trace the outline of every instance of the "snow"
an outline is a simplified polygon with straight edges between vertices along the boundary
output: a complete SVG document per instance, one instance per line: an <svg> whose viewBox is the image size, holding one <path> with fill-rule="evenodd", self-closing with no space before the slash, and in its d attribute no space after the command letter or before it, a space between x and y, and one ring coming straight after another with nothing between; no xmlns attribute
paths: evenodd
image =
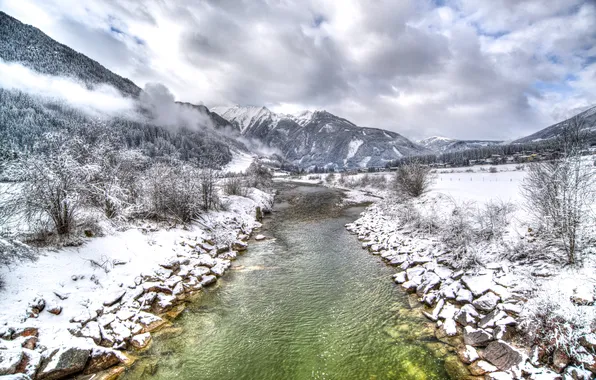
<svg viewBox="0 0 596 380"><path fill-rule="evenodd" d="M232 160L226 165L221 169L225 173L238 173L245 172L255 159L256 158L252 155L244 152L232 151Z"/></svg>
<svg viewBox="0 0 596 380"><path fill-rule="evenodd" d="M134 300L147 285L137 287L140 277L151 275L166 278L172 272L162 267L181 257L195 256L199 266L202 259L206 264L223 265L224 261L205 254L196 256L196 252L187 242L200 241L204 238L236 238L240 224L251 228L261 226L254 219L256 206L269 207L271 196L253 188L249 198L234 196L226 197L227 211L212 212L202 215L202 225L194 224L186 228L158 229L156 225L143 224L105 236L89 239L82 246L57 249L40 249L37 261L26 261L0 268L0 275L6 284L1 292L0 325L16 328L20 326L39 328L39 345L51 348L68 347L74 345L93 346L93 340L73 337L69 329L76 327L76 321L85 322L98 316L96 310L104 309L104 313L100 320L111 327L116 336L128 337L133 333L128 325L108 317L109 306L121 299L123 303ZM37 318L26 318L29 305L36 299L43 299L47 304L45 310L40 312ZM62 312L57 316L45 311L56 306L62 307ZM97 325L88 324L88 336L94 336ZM163 304L173 301L166 296L159 299ZM122 309L117 316L124 318L126 310ZM211 229L207 231L203 225Z"/></svg>
<svg viewBox="0 0 596 380"><path fill-rule="evenodd" d="M351 140L348 146L348 152L344 161L344 164L350 159L355 156L359 148L364 142L364 141L358 139L355 139Z"/></svg>
<svg viewBox="0 0 596 380"><path fill-rule="evenodd" d="M231 107L215 107L210 110L219 114L224 118L232 122L238 123L242 132L243 132L252 125L262 120L269 119L276 121L280 120L280 117L265 107L251 106L239 106L238 105Z"/></svg>

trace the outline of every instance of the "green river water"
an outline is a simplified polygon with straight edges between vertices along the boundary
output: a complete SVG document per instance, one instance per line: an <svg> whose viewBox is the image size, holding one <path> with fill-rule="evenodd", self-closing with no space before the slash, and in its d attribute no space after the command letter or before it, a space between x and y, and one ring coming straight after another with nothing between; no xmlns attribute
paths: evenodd
<svg viewBox="0 0 596 380"><path fill-rule="evenodd" d="M125 374L124 379L428 379L448 379L442 360L436 354L438 346L425 320L417 310L410 310L407 296L390 280L394 270L362 249L356 238L345 230L344 225L356 219L362 207L354 207L337 212L330 211L338 200L339 193L320 188L300 187L291 190L286 189L277 210L266 222L262 232L273 239L250 243L249 249L235 261L231 270L213 287L209 288L190 304L174 323L175 328L156 335L151 347L140 355L138 362Z"/></svg>

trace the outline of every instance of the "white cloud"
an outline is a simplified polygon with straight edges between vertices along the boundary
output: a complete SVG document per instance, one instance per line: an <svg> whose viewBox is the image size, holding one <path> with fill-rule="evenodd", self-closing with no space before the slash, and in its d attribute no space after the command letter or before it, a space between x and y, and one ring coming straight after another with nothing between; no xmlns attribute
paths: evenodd
<svg viewBox="0 0 596 380"><path fill-rule="evenodd" d="M414 138L437 134L460 138L488 138L509 139L527 134L555 122L572 110L596 103L594 69L587 64L596 54L596 4L587 0L447 0L439 8L430 1L410 1L318 0L273 2L262 0L243 2L232 0L178 1L174 2L121 0L0 0L0 8L25 22L37 26L54 38L95 59L117 73L130 78L142 87L149 82L161 82L171 89L178 100L215 105L247 104L268 106L276 110L307 108L326 109L361 125L386 128Z"/></svg>
<svg viewBox="0 0 596 380"><path fill-rule="evenodd" d="M0 88L15 89L53 99L64 101L73 106L93 114L107 114L112 116L121 115L130 115L134 110L134 102L129 98L125 98L113 87L106 85L102 85L90 90L83 84L71 79L40 74L16 63L6 63L0 59Z"/></svg>

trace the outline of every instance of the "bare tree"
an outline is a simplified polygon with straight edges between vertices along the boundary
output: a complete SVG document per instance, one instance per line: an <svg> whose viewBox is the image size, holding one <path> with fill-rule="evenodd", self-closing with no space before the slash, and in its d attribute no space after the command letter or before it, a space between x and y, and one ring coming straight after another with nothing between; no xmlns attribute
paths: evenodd
<svg viewBox="0 0 596 380"><path fill-rule="evenodd" d="M162 219L173 219L183 223L187 223L194 219L204 208L204 194L203 184L200 171L188 165L173 166L169 164L160 163L155 165L147 172L148 184L148 205L150 216Z"/></svg>
<svg viewBox="0 0 596 380"><path fill-rule="evenodd" d="M394 181L394 189L400 194L412 197L418 197L427 192L434 179L432 175L430 167L417 163L409 163L399 167L396 173Z"/></svg>
<svg viewBox="0 0 596 380"><path fill-rule="evenodd" d="M586 138L586 131L585 119L574 117L564 126L559 140L562 154L559 158L549 161L534 163L529 166L528 173L522 185L522 190L526 200L527 209L537 217L543 225L547 227L561 243L567 255L567 263L574 264L579 260L578 253L583 237L581 233L584 226L594 219L590 208L596 200L596 169L586 160L582 159L581 152L585 146Z"/></svg>
<svg viewBox="0 0 596 380"><path fill-rule="evenodd" d="M20 195L26 219L30 225L39 225L49 221L59 235L69 234L73 228L81 201L81 189L85 181L85 168L81 167L69 154L61 154L56 156L30 160L28 165L27 176Z"/></svg>
<svg viewBox="0 0 596 380"><path fill-rule="evenodd" d="M201 204L204 211L207 211L214 208L217 204L217 195L215 189L216 173L213 169L207 168L200 171L199 177L200 181Z"/></svg>

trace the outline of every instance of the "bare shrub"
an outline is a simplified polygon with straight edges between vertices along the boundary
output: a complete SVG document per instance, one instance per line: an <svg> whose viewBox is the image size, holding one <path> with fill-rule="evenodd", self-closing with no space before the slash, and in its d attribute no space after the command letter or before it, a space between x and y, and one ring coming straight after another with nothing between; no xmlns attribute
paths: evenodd
<svg viewBox="0 0 596 380"><path fill-rule="evenodd" d="M510 221L511 214L515 209L514 205L510 203L502 201L489 200L482 208L479 208L475 218L477 226L477 235L484 240L499 239L503 237L504 232Z"/></svg>
<svg viewBox="0 0 596 380"><path fill-rule="evenodd" d="M26 181L23 185L20 196L26 220L33 229L41 228L49 223L60 236L70 233L75 226L77 216L81 202L81 190L86 178L85 171L68 153L55 156L29 160Z"/></svg>
<svg viewBox="0 0 596 380"><path fill-rule="evenodd" d="M242 178L238 177L230 177L224 181L223 189L226 195L233 195L246 197L248 193L248 189L246 187Z"/></svg>
<svg viewBox="0 0 596 380"><path fill-rule="evenodd" d="M201 204L203 211L208 211L208 210L216 208L218 201L217 195L215 191L216 173L213 169L207 168L209 169L204 169L199 172L200 187L201 199L202 200Z"/></svg>
<svg viewBox="0 0 596 380"><path fill-rule="evenodd" d="M148 201L149 216L161 219L173 219L184 223L188 223L205 209L202 187L201 173L196 169L189 166L171 166L167 164L160 163L153 166L147 173L148 183L147 195Z"/></svg>
<svg viewBox="0 0 596 380"><path fill-rule="evenodd" d="M557 350L564 352L570 359L579 363L585 362L587 352L581 341L591 332L591 328L596 320L593 306L586 306L574 305L566 295L559 289L541 289L538 293L531 297L523 312L520 328L530 345L536 345L542 347L547 353L544 360L548 361L550 356Z"/></svg>
<svg viewBox="0 0 596 380"><path fill-rule="evenodd" d="M394 188L400 194L412 197L418 197L425 193L428 190L434 179L430 172L430 167L416 163L411 163L413 164L402 165L397 170L394 181Z"/></svg>
<svg viewBox="0 0 596 380"><path fill-rule="evenodd" d="M563 151L563 156L559 159L534 163L529 166L527 175L522 185L523 194L526 200L526 209L535 216L537 220L551 230L554 237L558 239L566 253L568 263L573 264L582 259L580 255L585 238L584 227L592 222L594 218L591 207L596 200L596 171L582 159L581 154L585 141L582 137L583 122L577 118L573 118L565 127L560 141L560 145Z"/></svg>

